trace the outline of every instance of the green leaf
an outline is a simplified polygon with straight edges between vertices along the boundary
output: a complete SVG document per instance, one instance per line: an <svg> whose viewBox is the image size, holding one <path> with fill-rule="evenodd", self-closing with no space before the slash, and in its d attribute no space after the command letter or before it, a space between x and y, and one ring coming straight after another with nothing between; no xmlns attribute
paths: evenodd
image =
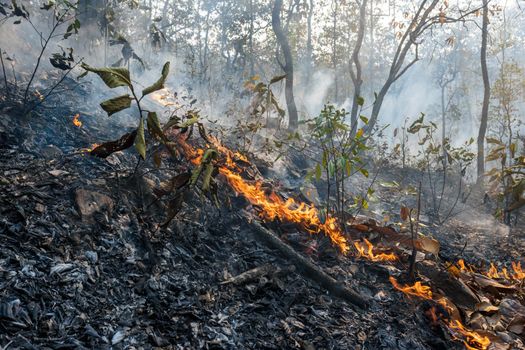
<svg viewBox="0 0 525 350"><path fill-rule="evenodd" d="M128 108L131 106L131 101L134 99L127 94L125 95L119 96L105 101L100 104L100 105L108 114L110 116L118 112Z"/></svg>
<svg viewBox="0 0 525 350"><path fill-rule="evenodd" d="M164 85L168 76L170 67L170 63L169 61L164 64L161 74L161 77L152 85L146 88L142 91L142 96L148 95L149 94L153 92L164 88Z"/></svg>
<svg viewBox="0 0 525 350"><path fill-rule="evenodd" d="M132 87L130 76L128 69L119 67L113 68L95 68L90 66L85 63L82 63L81 66L87 71L95 73L105 82L108 87L113 88L123 86Z"/></svg>
<svg viewBox="0 0 525 350"><path fill-rule="evenodd" d="M358 170L364 175L364 176L368 178L369 174L369 173L366 169L362 168Z"/></svg>
<svg viewBox="0 0 525 350"><path fill-rule="evenodd" d="M144 131L144 121L141 117L139 125L137 129L137 135L135 139L135 147L140 155L144 160L146 157L146 145Z"/></svg>
<svg viewBox="0 0 525 350"><path fill-rule="evenodd" d="M269 85L273 84L282 80L287 76L285 73L284 75L273 77L270 81Z"/></svg>
<svg viewBox="0 0 525 350"><path fill-rule="evenodd" d="M363 123L367 125L369 121L369 119L362 115L361 114L360 118L363 122Z"/></svg>
<svg viewBox="0 0 525 350"><path fill-rule="evenodd" d="M365 102L365 99L363 97L359 96L357 98L357 103L359 106L363 106Z"/></svg>
<svg viewBox="0 0 525 350"><path fill-rule="evenodd" d="M165 142L167 141L167 139L163 132L156 112L148 112L147 121L147 125L149 133L153 136Z"/></svg>

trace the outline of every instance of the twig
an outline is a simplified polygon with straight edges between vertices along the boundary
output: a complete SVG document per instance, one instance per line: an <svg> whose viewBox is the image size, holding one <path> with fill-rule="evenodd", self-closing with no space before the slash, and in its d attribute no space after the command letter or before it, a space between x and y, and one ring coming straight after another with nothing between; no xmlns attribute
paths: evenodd
<svg viewBox="0 0 525 350"><path fill-rule="evenodd" d="M416 244L415 244L418 232L419 226L420 217L421 199L421 189L422 185L420 180L419 184L417 206L417 214L416 225L414 229L414 224L412 218L412 210L409 211L410 228L411 232L412 246L412 251L410 259L410 263L408 273L409 278L413 280L415 277L415 266L417 253Z"/></svg>

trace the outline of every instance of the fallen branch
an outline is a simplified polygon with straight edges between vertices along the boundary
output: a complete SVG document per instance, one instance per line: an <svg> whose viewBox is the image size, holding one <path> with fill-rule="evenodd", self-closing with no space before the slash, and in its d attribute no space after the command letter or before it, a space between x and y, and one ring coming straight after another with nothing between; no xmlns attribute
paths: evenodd
<svg viewBox="0 0 525 350"><path fill-rule="evenodd" d="M307 259L298 253L285 243L273 233L260 225L257 221L252 221L251 225L256 236L260 240L270 247L276 249L293 264L295 265L299 273L304 277L316 283L323 288L327 290L334 296L341 298L350 303L363 309L369 307L369 302L363 297L353 290L344 286L339 282L327 274Z"/></svg>

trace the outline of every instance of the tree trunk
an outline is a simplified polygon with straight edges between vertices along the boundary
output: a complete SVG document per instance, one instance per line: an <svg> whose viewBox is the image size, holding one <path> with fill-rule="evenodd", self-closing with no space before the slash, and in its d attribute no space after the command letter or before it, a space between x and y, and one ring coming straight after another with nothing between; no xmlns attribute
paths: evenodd
<svg viewBox="0 0 525 350"><path fill-rule="evenodd" d="M312 33L312 23L314 8L314 0L309 0L309 6L307 20L307 32L306 55L306 86L309 86L313 69L313 56Z"/></svg>
<svg viewBox="0 0 525 350"><path fill-rule="evenodd" d="M350 74L354 88L354 93L350 117L351 117L351 139L355 136L357 130L359 105L358 101L361 96L361 89L363 81L362 78L362 67L360 61L359 56L363 41L365 29L367 0L363 0L360 6L360 11L359 24L356 42L352 56L350 66Z"/></svg>
<svg viewBox="0 0 525 350"><path fill-rule="evenodd" d="M282 27L280 15L283 1L281 0L275 0L274 6L272 12L272 27L277 39L278 44L281 48L284 56L285 62L283 69L286 75L285 94L289 118L289 129L296 130L298 126L298 113L294 98L293 87L294 72L293 63L290 45Z"/></svg>
<svg viewBox="0 0 525 350"><path fill-rule="evenodd" d="M488 0L483 0L483 11L482 30L481 53L481 66L484 91L482 109L480 124L477 142L477 171L478 183L482 182L485 171L484 143L486 134L488 119L488 113L490 94L490 85L487 64L487 48L488 26Z"/></svg>

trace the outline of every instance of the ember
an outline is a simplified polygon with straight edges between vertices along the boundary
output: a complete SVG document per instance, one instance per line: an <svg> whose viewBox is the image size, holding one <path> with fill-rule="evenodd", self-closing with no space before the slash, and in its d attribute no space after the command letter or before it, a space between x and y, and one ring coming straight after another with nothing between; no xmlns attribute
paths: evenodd
<svg viewBox="0 0 525 350"><path fill-rule="evenodd" d="M74 125L78 127L82 127L83 123L79 120L80 114L78 113L76 114L74 115L76 116L74 116L72 121Z"/></svg>

